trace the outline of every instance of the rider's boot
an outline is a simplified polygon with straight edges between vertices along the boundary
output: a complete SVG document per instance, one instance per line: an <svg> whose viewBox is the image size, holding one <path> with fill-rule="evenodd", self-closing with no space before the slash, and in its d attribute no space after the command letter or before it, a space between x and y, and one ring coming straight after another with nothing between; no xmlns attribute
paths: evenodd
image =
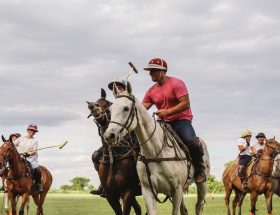
<svg viewBox="0 0 280 215"><path fill-rule="evenodd" d="M196 184L197 183L204 183L206 180L205 168L205 164L203 158L204 153L203 148L198 137L194 137L192 140L188 141L188 143L187 145L190 152L190 155L192 159L195 170L195 174L194 175Z"/></svg>
<svg viewBox="0 0 280 215"><path fill-rule="evenodd" d="M100 160L103 154L103 146L102 146L92 154L92 161L97 172L98 172L99 168L99 166Z"/></svg>
<svg viewBox="0 0 280 215"><path fill-rule="evenodd" d="M100 195L101 197L105 197L105 192L103 187L101 186L103 185L99 185L98 189L94 190L96 189L91 190L90 193L90 194L95 195Z"/></svg>
<svg viewBox="0 0 280 215"><path fill-rule="evenodd" d="M246 170L244 166L239 165L238 168L238 174L242 183L242 188L245 190L249 189L248 188L248 184L246 176Z"/></svg>
<svg viewBox="0 0 280 215"><path fill-rule="evenodd" d="M41 192L43 192L43 187L41 183L41 172L40 167L38 167L34 169L35 186L36 191L40 193Z"/></svg>

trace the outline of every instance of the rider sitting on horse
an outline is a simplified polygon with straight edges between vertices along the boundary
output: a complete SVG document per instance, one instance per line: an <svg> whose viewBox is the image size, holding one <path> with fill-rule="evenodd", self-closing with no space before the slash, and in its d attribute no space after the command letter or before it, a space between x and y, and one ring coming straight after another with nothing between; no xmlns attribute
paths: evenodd
<svg viewBox="0 0 280 215"><path fill-rule="evenodd" d="M241 137L237 140L237 144L240 152L239 155L238 170L238 174L241 180L243 189L245 190L248 188L248 184L246 176L246 167L250 162L252 158L252 148L250 145L250 141L252 134L253 133L249 130L247 129L242 132Z"/></svg>
<svg viewBox="0 0 280 215"><path fill-rule="evenodd" d="M146 109L149 109L152 105L156 106L158 110L156 113L159 118L163 120L170 125L177 133L189 150L195 169L195 179L196 183L201 183L205 182L206 178L205 173L205 166L203 158L204 153L203 148L198 137L196 135L194 129L192 125L192 119L193 117L190 105L189 94L186 86L183 81L177 78L168 76L166 75L167 71L167 63L163 59L159 58L155 58L150 61L148 65L144 70L148 70L153 82L156 82L146 93L142 102Z"/></svg>
<svg viewBox="0 0 280 215"><path fill-rule="evenodd" d="M124 80L118 80L116 79L108 84L108 87L112 92L113 90L114 83L117 89L120 93L124 93L126 90L126 81ZM101 159L103 152L103 146L102 146L92 154L92 160L96 170L100 169L99 168L99 163ZM90 193L94 195L99 195L103 197L105 196L104 190L102 186L103 185L100 185L97 190L91 190ZM132 132L131 131L130 136L131 137L127 136L130 140L130 137L133 145L138 144L138 141L136 136L134 132Z"/></svg>
<svg viewBox="0 0 280 215"><path fill-rule="evenodd" d="M37 152L38 142L34 137L34 136L38 131L37 125L31 124L27 127L27 135L25 136L21 136L20 138L16 139L14 143L19 153L26 157L26 160L29 161L33 169L33 176L35 180L35 187L37 191L38 192L42 192L43 188L41 184L41 173L40 168L38 164L38 154Z"/></svg>
<svg viewBox="0 0 280 215"><path fill-rule="evenodd" d="M263 150L265 145L265 141L266 137L264 133L260 132L261 133L258 133L256 137L257 141L256 145L255 143L254 146L252 148L253 153L255 156L259 156L263 154Z"/></svg>

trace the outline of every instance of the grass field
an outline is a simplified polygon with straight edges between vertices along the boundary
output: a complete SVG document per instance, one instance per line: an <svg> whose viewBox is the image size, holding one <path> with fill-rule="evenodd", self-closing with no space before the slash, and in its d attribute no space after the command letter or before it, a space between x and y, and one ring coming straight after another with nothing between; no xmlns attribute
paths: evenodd
<svg viewBox="0 0 280 215"><path fill-rule="evenodd" d="M44 205L44 209L45 215L110 215L114 214L112 210L107 202L104 198L96 197L86 194L49 194ZM214 201L207 197L203 215L226 215L226 210L224 202L224 195L215 195ZM158 215L171 215L171 203L167 202L163 204L158 204ZM194 215L195 195L189 195L185 197L185 201L189 210L189 214ZM257 207L259 215L267 214L266 212L264 200L263 196L261 196L258 201ZM280 215L280 198L275 196L274 201L273 208L274 206L273 215ZM249 198L247 197L244 202L243 210L243 214L248 214L249 208ZM138 200L142 208L142 214L144 214L145 209L144 202L142 197L138 197ZM35 214L35 206L32 200L30 213L31 215ZM3 201L0 202L1 209L3 204ZM134 215L134 212L130 213ZM1 214L3 214L1 210Z"/></svg>

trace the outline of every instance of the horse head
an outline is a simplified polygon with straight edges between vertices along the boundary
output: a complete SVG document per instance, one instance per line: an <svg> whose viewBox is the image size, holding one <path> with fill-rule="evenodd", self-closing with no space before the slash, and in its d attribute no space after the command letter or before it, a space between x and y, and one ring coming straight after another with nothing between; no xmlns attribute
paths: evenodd
<svg viewBox="0 0 280 215"><path fill-rule="evenodd" d="M4 173L7 165L7 162L11 162L14 156L15 147L12 140L12 135L7 141L3 135L2 136L3 145L0 148L0 176L3 176Z"/></svg>
<svg viewBox="0 0 280 215"><path fill-rule="evenodd" d="M275 137L271 139L266 139L265 144L264 153L266 153L274 158L275 157L280 153L280 143L275 140Z"/></svg>
<svg viewBox="0 0 280 215"><path fill-rule="evenodd" d="M113 86L113 90L115 95L116 95L114 103L112 104L110 108L111 112L111 120L109 126L106 131L104 135L105 140L109 144L117 144L120 139L133 130L134 130L137 125L137 111L135 105L135 98L132 94L132 88L129 82L127 82L126 88L125 92L121 93L117 90L116 86Z"/></svg>
<svg viewBox="0 0 280 215"><path fill-rule="evenodd" d="M87 118L91 117L92 116L94 117L94 121L95 121L100 124L104 124L108 122L110 119L110 113L109 108L112 103L110 101L106 100L106 93L104 89L102 87L101 90L101 98L100 98L96 101L92 102L88 102L87 100L88 108L90 111L90 113Z"/></svg>

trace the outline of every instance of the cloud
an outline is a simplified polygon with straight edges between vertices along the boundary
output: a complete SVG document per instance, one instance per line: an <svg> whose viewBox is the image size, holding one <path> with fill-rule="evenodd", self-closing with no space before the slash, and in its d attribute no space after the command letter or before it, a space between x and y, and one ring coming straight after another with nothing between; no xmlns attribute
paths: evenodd
<svg viewBox="0 0 280 215"><path fill-rule="evenodd" d="M40 145L61 142L68 138L70 144L62 151L45 151L40 154L40 160L54 172L55 186L66 183L73 176L83 175L92 179L93 183L97 186L99 182L91 162L91 153L101 145L94 122L86 119L89 112L85 101L99 99L101 86L106 89L109 82L116 77L125 77L129 71L127 61L133 61L140 72L131 76L134 94L140 99L152 84L149 75L142 69L151 57L163 57L167 61L169 69L167 75L179 77L185 81L190 92L191 104L194 115L193 123L197 133L208 143L213 173L219 176L222 172L224 163L230 158L234 158L237 154L235 142L243 128L250 128L256 133L261 130L269 135L280 134L277 120L280 115L278 94L280 90L279 55L280 26L279 2L271 1L207 1L177 0L170 2L160 0L150 1L146 0L137 2L124 0L118 1L93 1L84 0L63 2L53 1L26 1L22 2L10 1L0 3L0 120L0 129L4 135L17 131L24 133L27 125L32 122L38 124L40 131L37 136ZM111 93L107 90L108 99L113 100Z"/></svg>

